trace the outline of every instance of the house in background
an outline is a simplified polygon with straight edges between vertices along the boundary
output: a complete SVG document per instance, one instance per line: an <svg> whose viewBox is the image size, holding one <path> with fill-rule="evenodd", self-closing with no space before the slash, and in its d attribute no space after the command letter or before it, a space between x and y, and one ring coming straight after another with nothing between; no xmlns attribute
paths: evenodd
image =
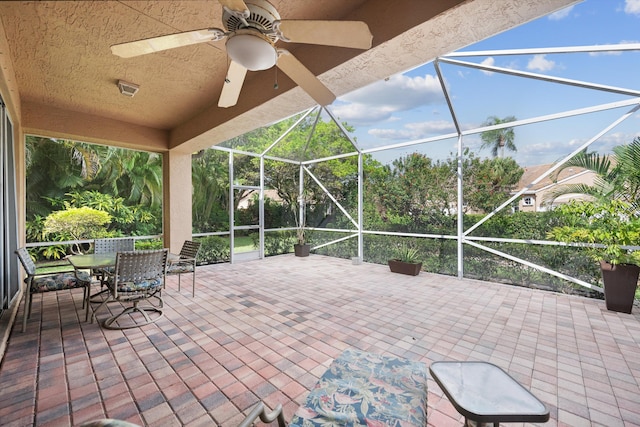
<svg viewBox="0 0 640 427"><path fill-rule="evenodd" d="M568 194L558 197L551 205L545 197L562 185L580 184L593 185L596 175L593 171L578 167L572 167L562 170L556 177L555 173L549 176L527 189L522 195L518 203L517 211L526 212L538 212L548 210L554 206L568 202L571 200L585 200L589 197L582 194ZM526 187L535 180L551 168L554 164L542 164L544 165L529 166L524 168L524 172L517 186L511 194L517 193L522 189Z"/></svg>

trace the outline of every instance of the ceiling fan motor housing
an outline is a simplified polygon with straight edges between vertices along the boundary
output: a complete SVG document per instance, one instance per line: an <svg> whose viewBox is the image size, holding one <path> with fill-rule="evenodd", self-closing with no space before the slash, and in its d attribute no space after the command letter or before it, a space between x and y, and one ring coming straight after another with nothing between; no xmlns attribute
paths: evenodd
<svg viewBox="0 0 640 427"><path fill-rule="evenodd" d="M235 14L233 14L224 8L222 20L225 28L228 32L233 32L242 29L247 28L247 23L250 28L254 28L269 38L274 44L278 39L273 30L273 23L281 18L275 7L265 0L245 0L245 3L250 12L249 18L241 19Z"/></svg>
<svg viewBox="0 0 640 427"><path fill-rule="evenodd" d="M224 9L223 16L223 23L226 29L230 34L225 46L230 59L251 71L257 71L271 68L276 64L278 56L274 44L278 39L273 30L273 23L281 18L278 12L267 0L246 0L245 3L250 12L249 17L243 18Z"/></svg>

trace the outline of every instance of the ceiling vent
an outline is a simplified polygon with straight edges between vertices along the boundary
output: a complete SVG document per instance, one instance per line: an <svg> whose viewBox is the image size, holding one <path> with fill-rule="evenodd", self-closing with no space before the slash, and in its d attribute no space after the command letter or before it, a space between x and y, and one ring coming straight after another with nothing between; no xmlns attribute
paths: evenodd
<svg viewBox="0 0 640 427"><path fill-rule="evenodd" d="M139 90L139 86L135 84L119 80L118 82L118 86L120 93L124 95L129 97L133 97L138 91Z"/></svg>

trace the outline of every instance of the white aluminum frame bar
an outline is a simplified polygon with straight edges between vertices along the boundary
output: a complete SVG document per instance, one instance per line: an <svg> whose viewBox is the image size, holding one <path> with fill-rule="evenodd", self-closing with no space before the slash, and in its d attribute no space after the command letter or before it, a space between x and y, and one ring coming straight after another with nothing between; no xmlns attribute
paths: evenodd
<svg viewBox="0 0 640 427"><path fill-rule="evenodd" d="M441 59L440 62L458 66L477 69L485 71L498 73L528 78L535 80L557 83L565 85L583 88L603 91L636 97L640 95L640 91L605 85L590 83L582 81L552 76L512 69L505 68L483 64L476 64L464 61L448 59Z"/></svg>
<svg viewBox="0 0 640 427"><path fill-rule="evenodd" d="M229 223L230 231L229 236L230 252L229 250L230 263L233 264L234 262L234 225L235 221L234 216L234 151L229 151L228 169L229 179Z"/></svg>
<svg viewBox="0 0 640 427"><path fill-rule="evenodd" d="M552 54L567 53L586 53L609 52L636 51L640 50L640 43L622 43L620 44L590 45L584 46L580 46L536 48L495 50L477 51L471 51L455 52L440 56L440 59L447 58L467 57L478 56L497 56L520 55Z"/></svg>
<svg viewBox="0 0 640 427"><path fill-rule="evenodd" d="M356 237L358 237L358 233L353 233L353 234L324 243L313 247L312 249L317 249L334 244L350 239ZM320 229L323 230L328 230L330 229ZM317 229L312 229L315 230L319 230Z"/></svg>
<svg viewBox="0 0 640 427"><path fill-rule="evenodd" d="M264 156L260 156L259 161L260 174L259 181L260 179L259 197L259 249L259 259L264 259L264 229L265 225L264 214L264 188L265 184L264 179L265 166L264 162L265 162Z"/></svg>
<svg viewBox="0 0 640 427"><path fill-rule="evenodd" d="M261 153L260 156L264 156L283 139L292 131L297 127L300 122L301 122L315 110L316 110L320 107L316 106L309 109L290 127Z"/></svg>
<svg viewBox="0 0 640 427"><path fill-rule="evenodd" d="M358 152L348 152L350 153L345 153L332 156L299 162L300 163L304 165L310 165L320 163L326 161L334 160L344 158L351 157L355 156L359 154Z"/></svg>
<svg viewBox="0 0 640 427"><path fill-rule="evenodd" d="M312 172L305 166L301 165L301 172L304 168L304 170L317 184L323 191L334 203L353 224L356 228L360 228L358 224L346 210L328 190ZM302 181L302 175L301 177L301 183Z"/></svg>
<svg viewBox="0 0 640 427"><path fill-rule="evenodd" d="M601 292L603 292L603 288L593 285L589 283L555 271L511 255L477 243L475 242L466 240L465 243L466 243L477 248L493 254L519 263L538 270L582 286L591 289Z"/></svg>
<svg viewBox="0 0 640 427"><path fill-rule="evenodd" d="M361 149L349 134L342 124L327 107L324 107L324 109L333 121L339 128L343 134L349 141L359 154L361 151Z"/></svg>

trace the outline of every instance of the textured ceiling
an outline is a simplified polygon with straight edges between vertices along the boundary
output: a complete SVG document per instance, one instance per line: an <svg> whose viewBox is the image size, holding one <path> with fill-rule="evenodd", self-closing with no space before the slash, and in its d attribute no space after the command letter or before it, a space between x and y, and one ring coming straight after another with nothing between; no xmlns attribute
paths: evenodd
<svg viewBox="0 0 640 427"><path fill-rule="evenodd" d="M275 69L248 73L238 104L228 109L216 107L228 64L223 42L211 42L125 59L113 55L109 47L114 44L179 32L211 27L222 28L220 4L216 0L190 1L84 1L0 2L0 63L4 87L20 108L15 112L24 129L31 132L127 146L151 147L157 151L184 146L185 151L199 149L313 105L313 101L282 73L278 73L279 90L274 90ZM366 52L345 48L280 43L296 56L336 94L341 95L385 76L422 63L434 57L569 4L571 0L539 0L536 4L523 0L399 0L392 2L385 0L271 0L283 19L364 20L374 35L374 48ZM140 91L132 98L120 95L116 83L120 79L140 85ZM156 139L158 144L148 144L150 139Z"/></svg>

